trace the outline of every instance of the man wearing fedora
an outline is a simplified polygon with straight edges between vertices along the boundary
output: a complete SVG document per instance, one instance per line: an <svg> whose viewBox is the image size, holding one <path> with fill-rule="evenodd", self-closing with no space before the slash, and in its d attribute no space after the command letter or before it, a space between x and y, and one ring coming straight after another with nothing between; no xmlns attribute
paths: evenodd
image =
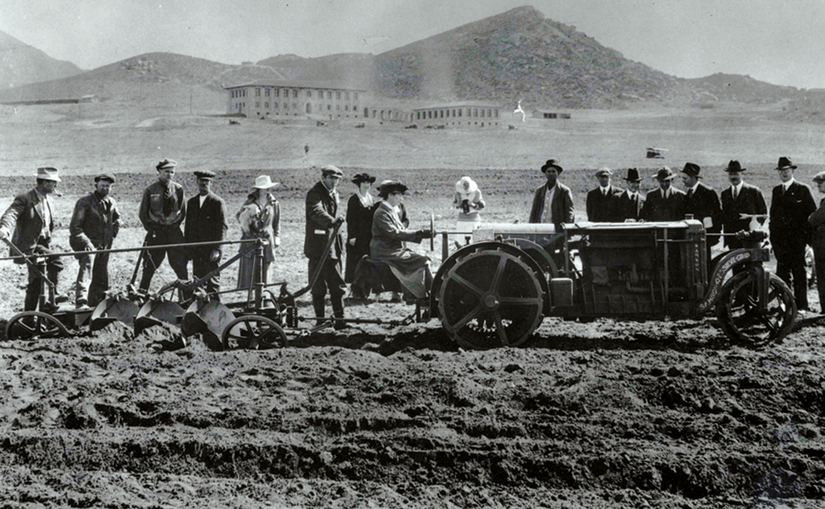
<svg viewBox="0 0 825 509"><path fill-rule="evenodd" d="M186 214L184 230L184 236L186 243L193 243L219 241L225 240L226 234L228 228L226 220L226 206L224 200L211 191L211 187L215 174L210 171L194 171L199 194L188 200L186 207ZM194 247L189 250L189 258L193 260L192 270L194 279L204 277L220 265L222 250L222 245ZM220 273L216 273L207 282L205 286L207 293L215 293L220 291Z"/></svg>
<svg viewBox="0 0 825 509"><path fill-rule="evenodd" d="M37 168L35 188L16 197L0 219L0 239L7 240L12 229L11 243L26 255L38 254L47 255L51 253L49 247L52 233L54 228L53 205L50 195L56 192L56 188L60 180L57 169L52 167ZM26 264L28 269L28 281L24 306L24 311L31 311L37 308L41 294L42 280L37 270L30 264ZM59 257L46 257L46 276L54 285L49 291L57 289L59 272L63 270L63 263ZM54 303L68 300L64 295L55 295ZM50 302L41 311L49 312L54 310ZM27 262L16 258L15 263L21 264Z"/></svg>
<svg viewBox="0 0 825 509"><path fill-rule="evenodd" d="M762 191L756 187L743 181L742 174L746 171L737 160L731 160L724 170L727 174L731 186L721 192L722 226L725 234L733 234L743 231L751 231L751 218L742 218L740 214L767 216L767 206ZM742 241L732 236L724 236L724 246L730 250L742 248ZM764 224L766 218L757 219L759 224Z"/></svg>
<svg viewBox="0 0 825 509"><path fill-rule="evenodd" d="M641 218L641 214L645 201L645 197L639 192L641 180L637 168L628 168L627 175L624 179L627 183L627 188L624 192L620 194L616 209L616 216L615 221L637 221Z"/></svg>
<svg viewBox="0 0 825 509"><path fill-rule="evenodd" d="M682 191L672 186L672 180L676 177L668 166L664 166L658 170L655 177L659 184L659 189L647 193L642 211L642 220L649 222L679 221L684 219L685 199L685 193Z"/></svg>
<svg viewBox="0 0 825 509"><path fill-rule="evenodd" d="M344 219L339 210L340 200L337 186L344 173L334 165L327 165L322 168L321 180L310 189L306 196L306 224L304 250L305 255L308 259L308 273L310 277L319 265L330 235L335 227L343 223ZM346 285L342 275L343 233L338 229L329 253L320 270L320 274L311 290L313 305L316 317L323 318L325 305L324 300L328 289L334 318L344 318L343 298L346 291ZM342 329L346 327L343 322L336 321L334 325L335 329Z"/></svg>
<svg viewBox="0 0 825 509"><path fill-rule="evenodd" d="M556 229L560 229L562 223L574 223L574 205L570 188L558 182L558 178L564 169L554 159L550 159L540 168L546 179L545 184L536 189L529 218L529 223L553 223Z"/></svg>
<svg viewBox="0 0 825 509"><path fill-rule="evenodd" d="M711 259L711 247L718 243L721 226L721 208L718 196L715 190L701 182L702 177L700 175L701 169L699 165L687 162L682 170L682 180L686 191L684 213L693 215L694 219L702 222L706 232L706 258L709 268Z"/></svg>
<svg viewBox="0 0 825 509"><path fill-rule="evenodd" d="M93 192L79 199L76 203L69 227L70 235L69 241L73 250L77 252L111 249L114 238L118 235L120 214L116 204L110 195L112 186L115 182L115 177L110 174L100 174L94 178L95 188ZM105 298L105 293L109 288L109 276L108 269L109 253L99 253L94 255L88 254L76 254L79 266L76 282L75 304L79 308L88 305L94 307ZM88 281L91 272L91 283Z"/></svg>
<svg viewBox="0 0 825 509"><path fill-rule="evenodd" d="M586 209L588 221L595 222L614 222L619 221L618 216L618 204L623 190L612 185L611 180L613 172L610 168L604 167L596 172L595 176L599 183L599 186L588 193L586 200Z"/></svg>
<svg viewBox="0 0 825 509"><path fill-rule="evenodd" d="M154 246L184 243L184 238L180 228L186 214L186 201L183 187L173 180L177 163L170 159L164 159L156 165L159 180L147 187L144 191L139 211L139 218L146 232L146 246ZM147 250L144 257L143 272L139 287L141 291L148 292L154 274L167 255L167 249ZM169 263L179 280L188 280L187 260L185 247L168 248Z"/></svg>
<svg viewBox="0 0 825 509"><path fill-rule="evenodd" d="M796 168L789 157L779 157L776 169L779 173L781 184L773 188L769 215L770 219L769 225L770 239L777 261L777 275L793 288L798 310L805 311L809 309L807 297L807 274L805 268L805 253L806 245L811 243L812 228L807 219L817 208L810 187L795 180L793 175Z"/></svg>

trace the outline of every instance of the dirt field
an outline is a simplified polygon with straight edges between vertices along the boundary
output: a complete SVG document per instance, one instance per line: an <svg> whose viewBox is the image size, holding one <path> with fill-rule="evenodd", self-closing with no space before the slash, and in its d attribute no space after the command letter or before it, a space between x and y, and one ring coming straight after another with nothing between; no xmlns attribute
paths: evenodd
<svg viewBox="0 0 825 509"><path fill-rule="evenodd" d="M119 324L64 340L0 341L0 500L2 507L550 507L554 508L631 507L825 507L825 415L824 326L812 318L781 344L756 351L731 346L711 318L698 321L621 322L607 319L585 324L549 318L525 349L465 352L447 339L438 321L401 327L357 326L339 334L290 335L290 348L255 352L215 352L197 335L184 347L176 329L152 328L137 337ZM399 125L355 130L339 124L321 132L312 125L243 125L225 140L226 119L200 118L193 124L173 118L148 119L105 115L79 120L48 109L57 117L0 118L0 173L4 182L0 209L32 184L34 167L48 163L61 167L63 198L58 199L56 246L68 248L66 227L75 199L91 189L90 176L106 168L119 176L113 195L119 201L125 224L115 246L137 246L143 241L136 208L142 189L156 177L151 162L166 155L183 162L178 177L190 194L196 189L190 172L200 167L220 171L215 187L234 215L255 175L267 173L280 183L283 240L273 279L288 282L293 292L305 283L303 195L318 175L307 167L334 162L351 174L364 169L382 178L403 178L414 191L406 200L414 227L424 227L433 211L438 228L452 228L451 189L458 176L469 174L478 181L488 203L485 221L525 221L533 189L543 181L535 166L553 155L569 162L561 180L573 188L580 218L586 191L595 184L588 167L637 165L650 175L661 162L680 169L687 159L702 164L708 183L720 190L725 184L721 166L735 156L749 167L747 179L767 192L776 183L772 168L779 155L790 155L802 165L796 177L804 181L821 169L821 128L772 122L769 112L700 112L683 119L677 112L584 112L582 121L560 128L529 125L511 132L405 132ZM0 261L0 318L9 319L22 305L25 268ZM413 312L409 306L388 303L386 295L365 305L347 307L348 316L397 319ZM124 286L136 254L113 256L114 287ZM641 159L647 145L672 147L664 162ZM76 263L68 263L63 288L75 277ZM312 136L310 157L303 161L303 141ZM154 285L172 277L165 264ZM230 221L230 238L239 238L237 223ZM309 317L308 301L300 301L301 315ZM437 241L433 264L442 262ZM222 282L234 286L232 269ZM661 130L663 143L648 140ZM344 198L355 189L344 182Z"/></svg>

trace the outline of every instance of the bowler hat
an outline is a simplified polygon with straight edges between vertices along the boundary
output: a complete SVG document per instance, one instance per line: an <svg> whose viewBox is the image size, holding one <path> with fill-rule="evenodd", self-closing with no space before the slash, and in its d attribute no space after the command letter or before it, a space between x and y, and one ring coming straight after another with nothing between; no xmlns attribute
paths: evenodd
<svg viewBox="0 0 825 509"><path fill-rule="evenodd" d="M664 180L670 180L676 177L675 176L672 171L668 166L664 166L660 168L654 178L661 181Z"/></svg>
<svg viewBox="0 0 825 509"><path fill-rule="evenodd" d="M328 165L321 168L322 176L332 175L336 176L340 178L344 175L342 171L337 167L333 165Z"/></svg>
<svg viewBox="0 0 825 509"><path fill-rule="evenodd" d="M795 165L793 165L790 157L783 156L780 157L777 165L776 170L782 170L790 168L791 169L795 169L798 167Z"/></svg>
<svg viewBox="0 0 825 509"><path fill-rule="evenodd" d="M205 170L201 170L199 171L195 171L194 174L195 175L197 179L207 179L211 180L215 178L216 174L213 172Z"/></svg>
<svg viewBox="0 0 825 509"><path fill-rule="evenodd" d="M693 163L687 162L684 167L681 171L687 175L697 178L703 178L699 175L701 167Z"/></svg>
<svg viewBox="0 0 825 509"><path fill-rule="evenodd" d="M35 176L40 180L48 180L53 181L60 182L61 180L58 175L58 169L53 167L38 167Z"/></svg>
<svg viewBox="0 0 825 509"><path fill-rule="evenodd" d="M376 177L371 176L367 173L361 173L353 176L351 180L354 184L359 185L365 182L369 182L370 184L375 183Z"/></svg>
<svg viewBox="0 0 825 509"><path fill-rule="evenodd" d="M478 190L478 186L469 176L464 176L456 182L455 188L457 193L465 194L469 194L473 193Z"/></svg>
<svg viewBox="0 0 825 509"><path fill-rule="evenodd" d="M110 182L111 183L115 183L115 178L113 175L104 173L99 175L94 178L94 182L96 183L102 180L105 180Z"/></svg>
<svg viewBox="0 0 825 509"><path fill-rule="evenodd" d="M166 158L162 160L156 165L156 169L159 171L165 169L171 168L175 168L177 165L176 161Z"/></svg>
<svg viewBox="0 0 825 509"><path fill-rule="evenodd" d="M379 194L383 196L387 196L395 192L399 192L405 195L409 187L401 181L386 180L381 183L379 187Z"/></svg>
<svg viewBox="0 0 825 509"><path fill-rule="evenodd" d="M627 176L623 179L629 182L641 182L642 179L640 177L637 168L628 168L627 172Z"/></svg>
<svg viewBox="0 0 825 509"><path fill-rule="evenodd" d="M728 166L723 170L726 172L732 173L746 171L746 168L742 168L738 160L731 160L728 164Z"/></svg>
<svg viewBox="0 0 825 509"><path fill-rule="evenodd" d="M613 172L610 168L606 167L601 167L595 174L596 177L605 176L612 176Z"/></svg>
<svg viewBox="0 0 825 509"><path fill-rule="evenodd" d="M541 168L542 173L545 173L547 169L551 168L551 167L556 169L558 173L562 173L563 169L562 167L558 165L557 161L554 159L548 159L544 165Z"/></svg>
<svg viewBox="0 0 825 509"><path fill-rule="evenodd" d="M817 183L821 183L821 182L825 181L825 171L817 173L812 180Z"/></svg>
<svg viewBox="0 0 825 509"><path fill-rule="evenodd" d="M268 175L261 175L256 178L253 186L252 187L256 189L269 189L277 186L280 184L277 182L272 182Z"/></svg>

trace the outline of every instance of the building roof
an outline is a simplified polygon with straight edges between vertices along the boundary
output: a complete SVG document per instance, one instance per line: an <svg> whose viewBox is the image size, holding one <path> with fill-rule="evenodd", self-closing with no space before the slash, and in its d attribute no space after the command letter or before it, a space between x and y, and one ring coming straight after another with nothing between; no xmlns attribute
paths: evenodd
<svg viewBox="0 0 825 509"><path fill-rule="evenodd" d="M348 91L367 92L364 88L349 87L330 82L312 81L278 80L264 80L253 81L248 83L224 86L223 89L241 88L257 86L264 87L278 87L301 88L323 89L344 90Z"/></svg>
<svg viewBox="0 0 825 509"><path fill-rule="evenodd" d="M429 109L460 107L474 107L497 108L502 108L502 104L495 103L488 101L461 101L459 102L448 102L440 104L433 104L426 106L413 108L413 111Z"/></svg>

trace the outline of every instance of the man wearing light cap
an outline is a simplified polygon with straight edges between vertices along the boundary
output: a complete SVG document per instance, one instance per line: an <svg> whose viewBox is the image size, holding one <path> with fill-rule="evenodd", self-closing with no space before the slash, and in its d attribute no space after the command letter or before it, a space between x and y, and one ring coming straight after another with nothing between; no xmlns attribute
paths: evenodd
<svg viewBox="0 0 825 509"><path fill-rule="evenodd" d="M816 286L818 291L821 315L825 309L825 197L823 197L816 211L809 216L808 220L813 229L812 240L811 244L814 252L816 279ZM819 172L813 179L821 195L825 195L825 172Z"/></svg>
<svg viewBox="0 0 825 509"><path fill-rule="evenodd" d="M210 190L215 174L209 171L197 171L193 173L197 181L198 194L187 202L184 235L186 243L220 241L225 240L227 230L225 202ZM204 277L213 270L218 268L221 260L222 246L194 247L190 249L189 256L193 262L193 277L198 278ZM207 293L220 292L220 272L210 278L206 285Z"/></svg>
<svg viewBox="0 0 825 509"><path fill-rule="evenodd" d="M623 190L612 185L611 180L613 172L610 168L604 167L596 172L595 176L599 183L599 187L590 191L587 196L586 201L586 208L588 221L595 222L615 222L620 221L618 210L618 204Z"/></svg>
<svg viewBox="0 0 825 509"><path fill-rule="evenodd" d="M54 224L53 205L50 195L56 192L56 188L60 180L57 169L52 167L42 167L37 169L36 178L36 187L28 192L18 195L0 219L0 239L7 240L12 229L11 243L26 255L36 254L45 255L52 253L49 247ZM28 269L28 281L24 306L25 312L37 309L42 290L42 280L37 270L30 264L26 264ZM46 257L46 276L55 286L49 290L57 290L59 272L63 270L63 263L59 257ZM55 295L54 302L58 303L67 300L65 296ZM55 310L50 303L40 311L51 312ZM24 259L16 259L15 263L21 264L26 263ZM12 250L12 256L18 255Z"/></svg>
<svg viewBox="0 0 825 509"><path fill-rule="evenodd" d="M675 176L669 167L665 166L659 169L655 177L659 184L659 189L651 191L647 193L642 213L642 220L650 222L680 221L684 219L685 193L682 191L673 187L672 182Z"/></svg>
<svg viewBox="0 0 825 509"><path fill-rule="evenodd" d="M93 192L77 201L69 226L70 234L69 242L74 251L89 251L110 249L119 230L119 214L115 201L109 196L116 177L110 174L101 174L94 178L95 188ZM93 307L105 298L105 293L109 288L109 276L108 269L109 253L100 253L95 255L85 254L76 255L79 266L76 283L75 304L79 308L89 305ZM91 285L88 279L91 272Z"/></svg>
<svg viewBox="0 0 825 509"><path fill-rule="evenodd" d="M153 246L185 243L180 227L186 215L186 205L183 187L173 180L177 163L170 159L164 159L155 166L159 176L158 181L147 187L143 194L139 212L139 217L147 233L146 246ZM148 292L154 274L167 255L167 249L148 250L144 256L143 271L139 287L141 291ZM188 280L187 259L184 247L168 248L169 263L179 280Z"/></svg>
<svg viewBox="0 0 825 509"><path fill-rule="evenodd" d="M336 226L345 221L339 210L340 198L336 187L344 174L337 166L329 165L322 168L321 180L310 189L306 196L306 224L304 250L305 255L308 259L308 275L311 276L319 265L330 234ZM346 290L342 270L343 235L339 228L327 258L320 269L320 274L311 290L313 305L316 317L324 318L325 294L329 291L334 318L344 318L343 298ZM336 329L346 328L344 323L336 321L334 325Z"/></svg>

